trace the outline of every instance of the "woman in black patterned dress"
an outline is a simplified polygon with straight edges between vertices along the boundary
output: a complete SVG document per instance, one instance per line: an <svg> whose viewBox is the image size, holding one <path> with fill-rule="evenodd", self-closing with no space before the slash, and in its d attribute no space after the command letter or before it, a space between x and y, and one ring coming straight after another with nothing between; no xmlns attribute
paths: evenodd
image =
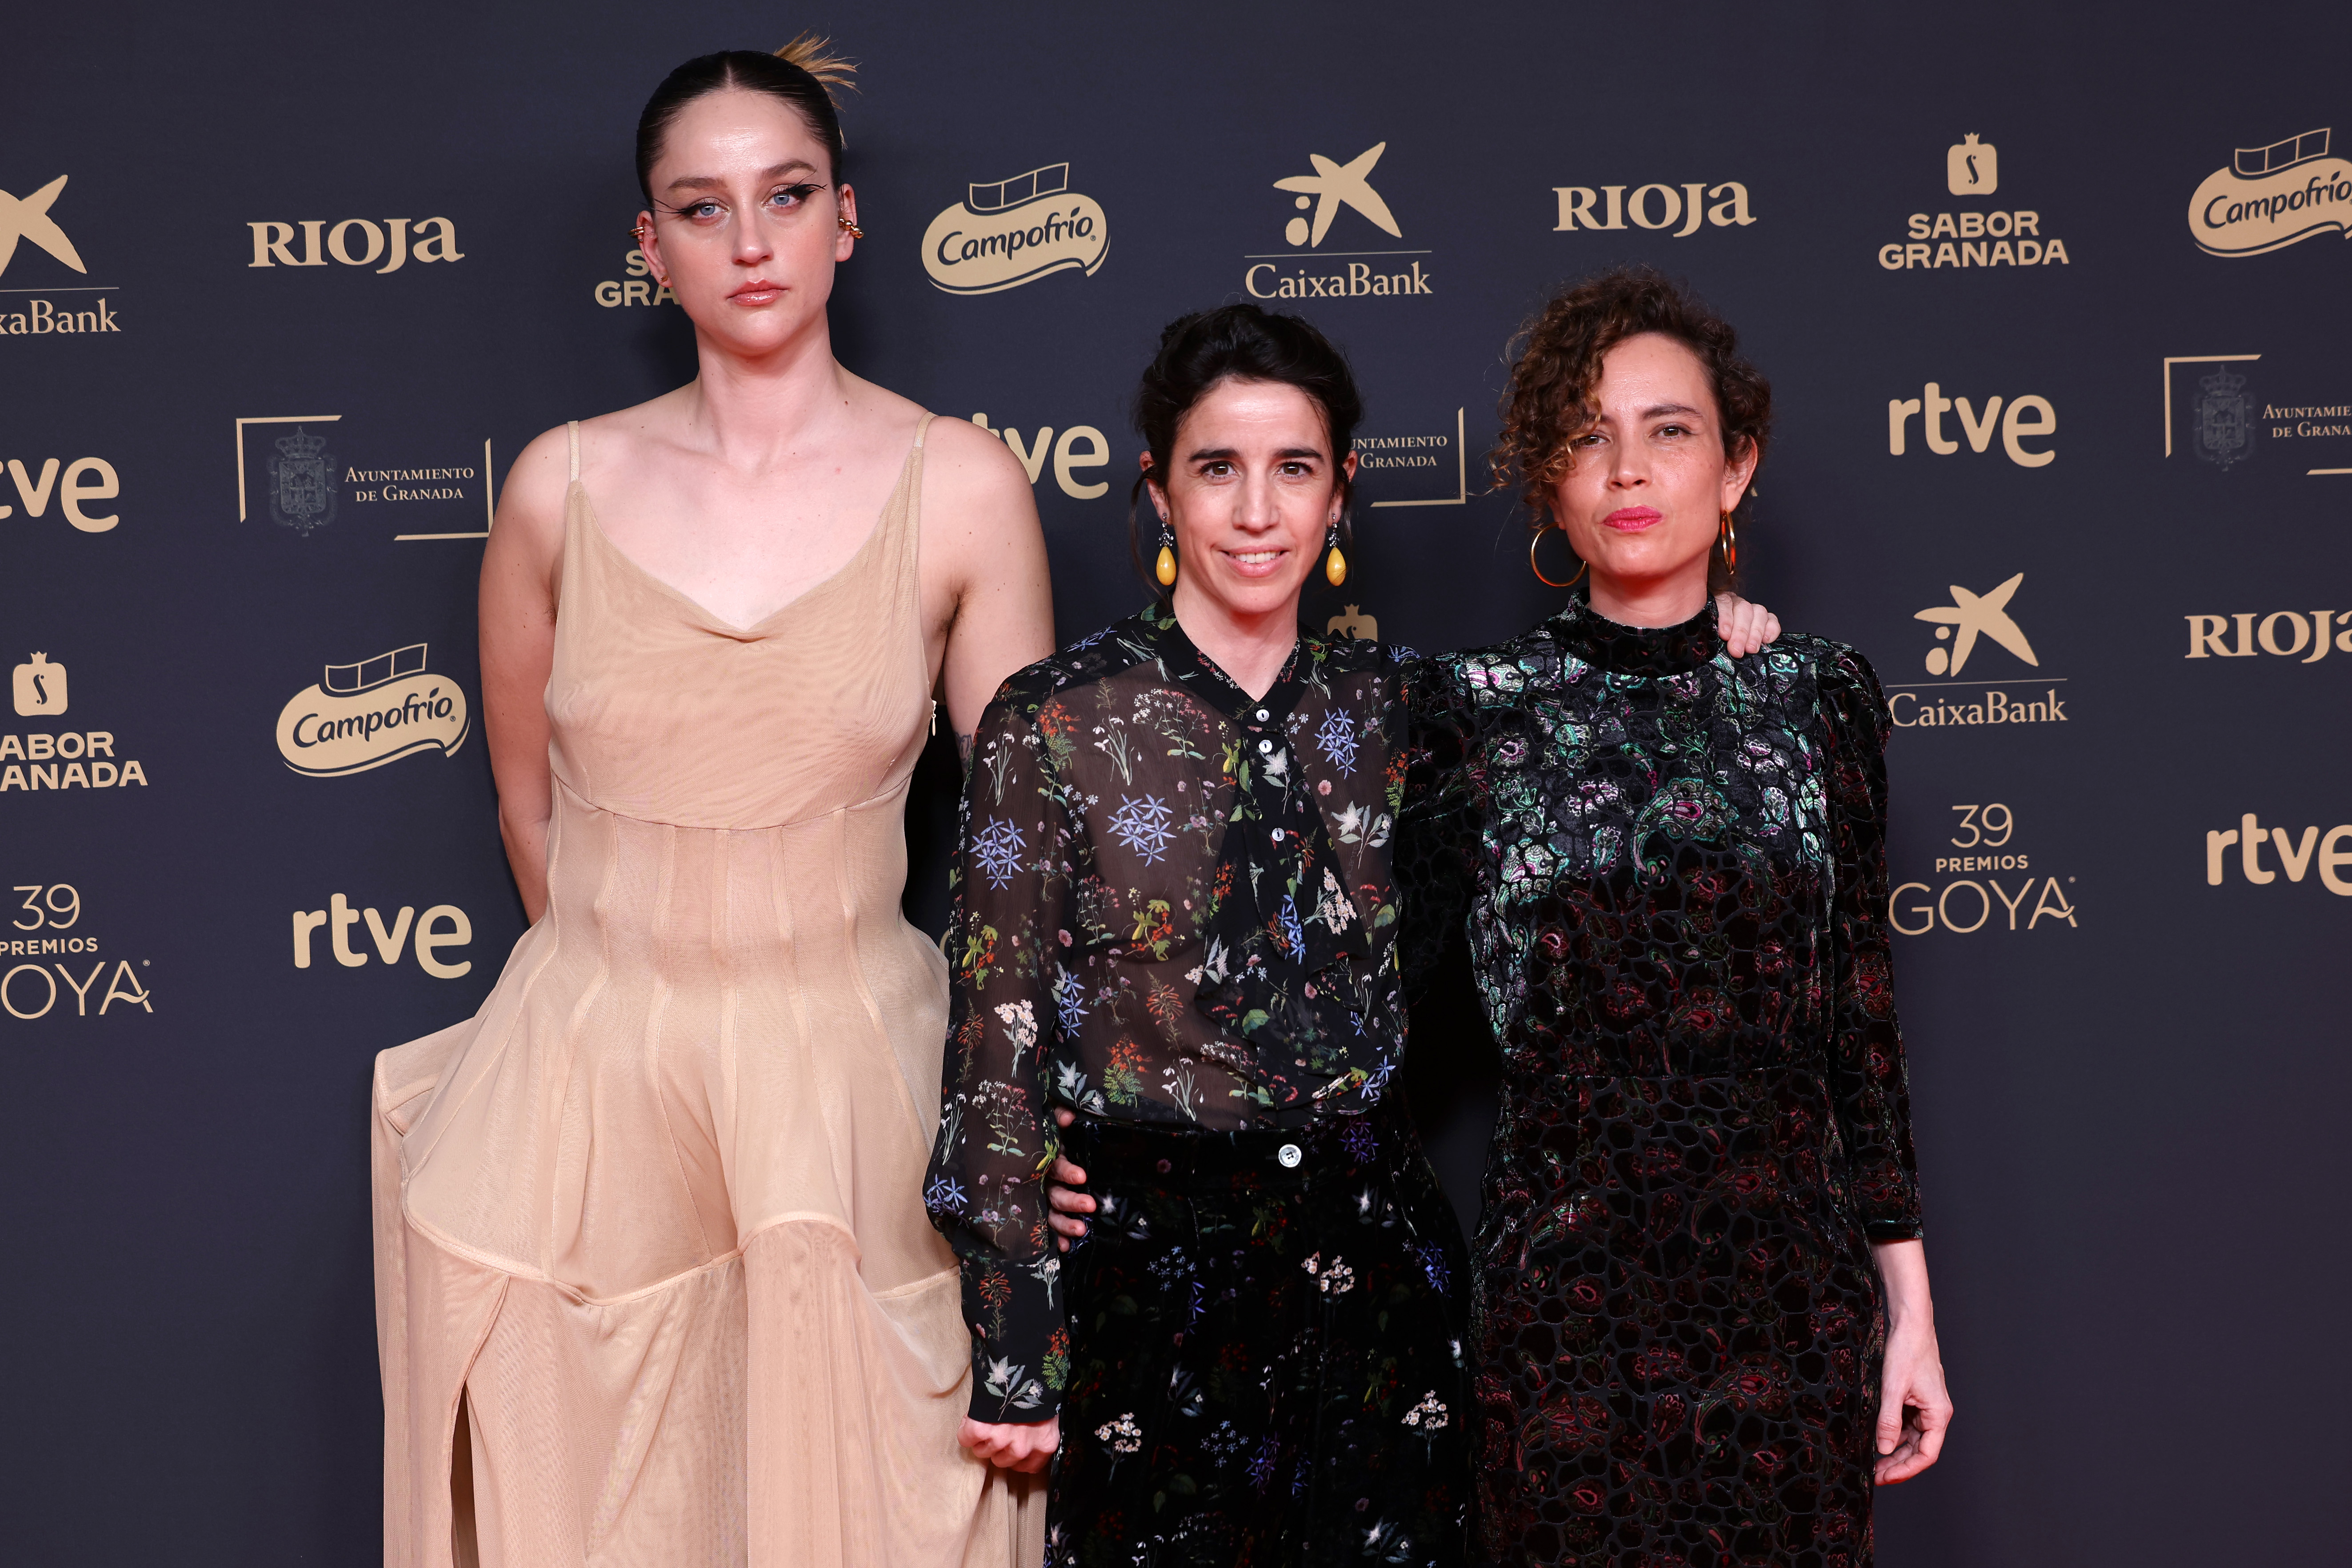
<svg viewBox="0 0 2352 1568"><path fill-rule="evenodd" d="M1172 324L1138 400L1166 599L1011 679L982 719L971 757L950 941L954 974L943 1112L926 1201L961 1257L975 1373L966 1442L985 1456L1061 1442L1049 1500L1047 1560L1057 1568L1121 1565L1455 1564L1464 1560L1468 1486L1459 1228L1392 1090L1403 1035L1389 851L1402 775L1402 700L1385 648L1302 631L1297 603L1307 573L1338 555L1360 402L1344 360L1306 322L1237 304ZM1091 1177L1094 1233L1064 1258L1047 1234L1042 1177L1058 1147Z"/></svg>
<svg viewBox="0 0 2352 1568"><path fill-rule="evenodd" d="M1870 667L1851 647L1799 635L1741 659L1725 650L1707 591L1735 565L1738 519L1768 434L1769 393L1718 317L1653 273L1626 269L1570 289L1538 318L1514 374L1501 459L1583 563L1591 579L1562 613L1510 643L1432 659L1413 676L1414 770L1399 833L1398 874L1416 945L1464 925L1506 1079L1473 1256L1472 1363L1481 1421L1477 1534L1489 1559L1510 1564L1869 1564L1873 1485L1906 1479L1935 1462L1950 1414L1933 1330L1885 917L1885 705Z"/></svg>

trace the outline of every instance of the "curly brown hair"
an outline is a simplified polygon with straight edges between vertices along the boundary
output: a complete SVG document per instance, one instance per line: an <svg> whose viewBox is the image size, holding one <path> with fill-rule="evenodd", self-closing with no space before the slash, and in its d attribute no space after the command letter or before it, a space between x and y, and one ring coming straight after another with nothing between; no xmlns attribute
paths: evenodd
<svg viewBox="0 0 2352 1568"><path fill-rule="evenodd" d="M1490 461L1496 489L1516 486L1537 531L1551 523L1551 491L1572 461L1571 442L1599 416L1591 402L1607 353L1626 339L1646 332L1663 333L1685 344L1697 356L1709 376L1721 422L1727 460L1753 450L1759 466L1769 439L1772 391L1761 374L1737 353L1737 334L1728 323L1688 289L1645 265L1618 267L1564 289L1517 334L1511 383L1501 405L1502 428ZM1713 553L1709 575L1717 590L1731 585L1733 574L1719 544ZM1752 487L1733 510L1735 527L1745 532L1752 510Z"/></svg>

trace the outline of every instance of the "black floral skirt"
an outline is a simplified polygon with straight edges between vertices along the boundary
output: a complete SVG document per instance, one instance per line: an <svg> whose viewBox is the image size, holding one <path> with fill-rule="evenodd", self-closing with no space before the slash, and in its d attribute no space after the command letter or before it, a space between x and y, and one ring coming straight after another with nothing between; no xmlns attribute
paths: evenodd
<svg viewBox="0 0 2352 1568"><path fill-rule="evenodd" d="M1054 1568L1462 1563L1472 1468L1460 1300L1467 1261L1457 1223L1402 1113L1377 1110L1295 1131L1198 1132L1080 1120L1065 1138L1101 1207L1065 1263L1072 1360L1050 1501L1047 1562Z"/></svg>

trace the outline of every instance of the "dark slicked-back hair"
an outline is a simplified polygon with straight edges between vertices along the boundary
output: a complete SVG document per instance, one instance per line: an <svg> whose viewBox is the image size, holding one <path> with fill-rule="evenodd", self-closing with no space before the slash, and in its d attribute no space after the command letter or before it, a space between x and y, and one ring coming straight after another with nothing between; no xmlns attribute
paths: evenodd
<svg viewBox="0 0 2352 1568"><path fill-rule="evenodd" d="M673 70L655 90L641 114L635 146L636 173L648 207L654 205L649 179L671 125L688 104L713 91L734 89L768 93L798 112L826 147L831 166L827 179L839 184L845 145L833 93L835 87L848 87L856 66L829 53L829 41L804 34L772 55L748 50L721 51L692 58Z"/></svg>
<svg viewBox="0 0 2352 1568"><path fill-rule="evenodd" d="M1272 312L1242 301L1188 315L1167 325L1134 401L1133 421L1152 457L1152 468L1138 478L1130 496L1130 548L1137 568L1165 599L1170 594L1145 569L1144 536L1137 520L1145 485L1171 473L1177 434L1182 416L1213 388L1227 381L1262 382L1295 386L1318 405L1326 425L1335 480L1345 502L1352 485L1341 465L1352 448L1353 432L1362 415L1362 400L1345 355L1317 329L1299 316ZM1343 510L1341 532L1349 537L1349 521Z"/></svg>
<svg viewBox="0 0 2352 1568"><path fill-rule="evenodd" d="M1573 441L1597 420L1593 396L1608 351L1629 338L1654 331L1681 342L1699 359L1710 383L1722 428L1726 459L1736 460L1752 450L1760 465L1770 437L1770 384L1738 351L1734 328L1686 287L1645 266L1623 266L1570 286L1554 297L1519 335L1510 386L1502 403L1502 432L1490 461L1496 489L1517 488L1537 530L1551 522L1551 491L1573 462ZM1714 588L1733 586L1733 574L1718 543L1709 571ZM1733 513L1734 524L1744 537L1753 508L1752 491L1741 498Z"/></svg>

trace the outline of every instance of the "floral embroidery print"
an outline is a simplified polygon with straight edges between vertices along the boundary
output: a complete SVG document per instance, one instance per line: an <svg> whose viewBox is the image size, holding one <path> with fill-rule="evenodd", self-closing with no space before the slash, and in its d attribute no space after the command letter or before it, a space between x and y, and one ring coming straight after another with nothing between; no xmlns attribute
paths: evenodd
<svg viewBox="0 0 2352 1568"><path fill-rule="evenodd" d="M1402 1045L1402 983L1389 830L1402 806L1403 709L1396 663L1379 645L1306 634L1265 695L1251 699L1199 652L1168 612L1153 609L1014 676L992 704L975 734L948 941L953 983L942 1113L925 1202L964 1262L965 1315L974 1332L974 1417L1036 1419L1055 1410L1063 1387L1047 1343L1060 1326L1041 1180L1058 1143L1054 1105L1117 1121L1225 1131L1352 1116L1380 1102Z"/></svg>
<svg viewBox="0 0 2352 1568"><path fill-rule="evenodd" d="M1147 795L1140 798L1127 797L1108 821L1108 831L1122 846L1140 855L1147 864L1158 863L1174 835L1168 826L1171 817L1170 808L1155 796Z"/></svg>
<svg viewBox="0 0 2352 1568"><path fill-rule="evenodd" d="M1921 1234L1902 1043L1893 1009L1885 861L1886 708L1874 675L1853 649L1795 635L1738 662L1723 655L1710 607L1684 626L1636 631L1577 605L1510 644L1432 659L1412 673L1413 783L1399 837L1398 875L1412 901L1411 968L1421 973L1447 931L1466 930L1473 968L1504 1062L1502 1104L1484 1184L1484 1221L1470 1275L1481 1542L1497 1565L1759 1562L1868 1568L1882 1327L1871 1245Z"/></svg>
<svg viewBox="0 0 2352 1568"><path fill-rule="evenodd" d="M1007 886L1013 874L1018 868L1020 856L1024 847L1023 837L1017 826L1004 819L995 819L973 837L971 851L973 860L997 888Z"/></svg>

